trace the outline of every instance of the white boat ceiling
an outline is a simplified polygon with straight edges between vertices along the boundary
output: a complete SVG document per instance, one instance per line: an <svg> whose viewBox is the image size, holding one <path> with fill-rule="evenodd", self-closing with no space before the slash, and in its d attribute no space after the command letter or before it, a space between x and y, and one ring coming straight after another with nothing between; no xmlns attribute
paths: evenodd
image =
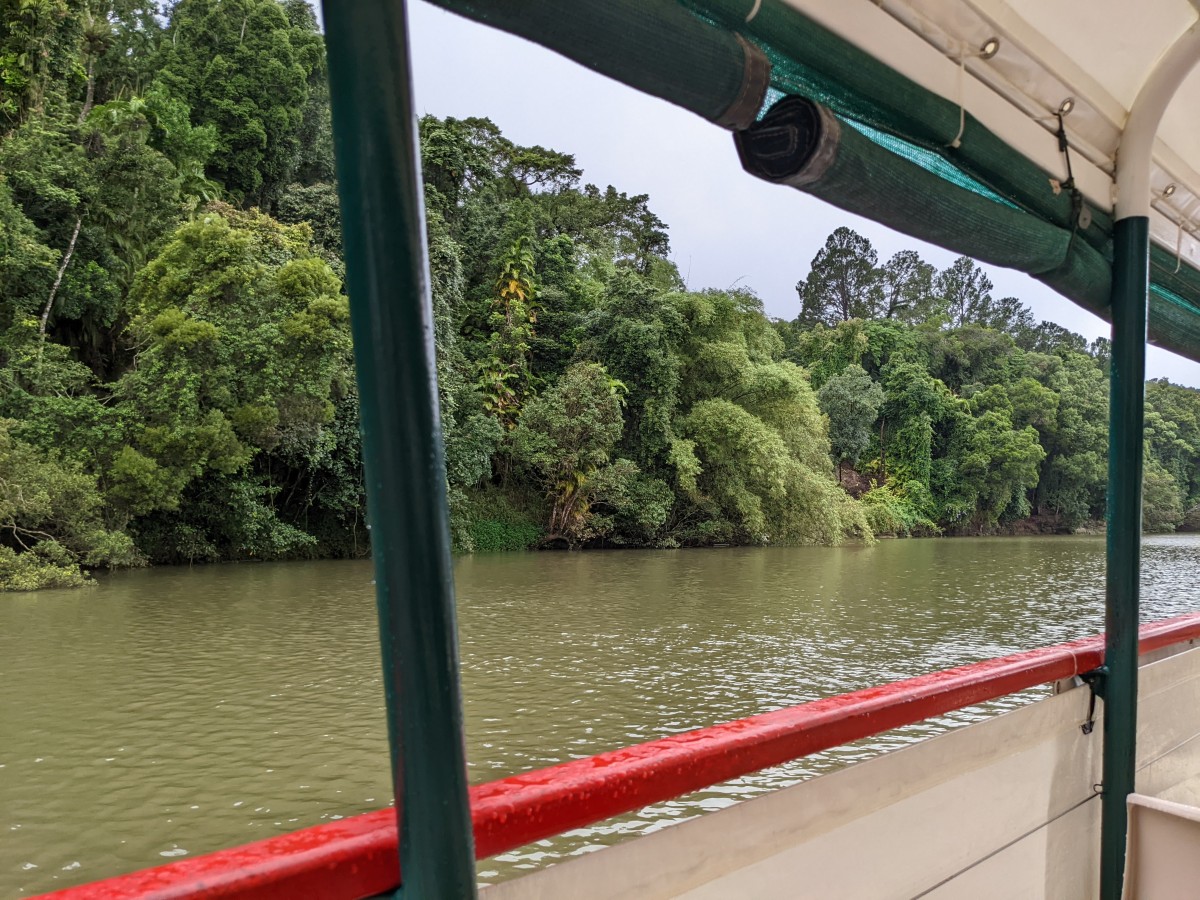
<svg viewBox="0 0 1200 900"><path fill-rule="evenodd" d="M1113 210L1113 170L1120 134L1136 94L1166 50L1190 28L1197 28L1200 0L857 0L783 0L785 2L929 90L965 109L1010 145L1049 172L1068 174L1056 141L1046 139L1058 129L1057 112L1070 100L1064 123L1070 141L1076 185L1091 204L1106 211ZM1159 128L1151 185L1153 197L1151 239L1169 251L1200 267L1200 71L1197 67L1178 90Z"/></svg>

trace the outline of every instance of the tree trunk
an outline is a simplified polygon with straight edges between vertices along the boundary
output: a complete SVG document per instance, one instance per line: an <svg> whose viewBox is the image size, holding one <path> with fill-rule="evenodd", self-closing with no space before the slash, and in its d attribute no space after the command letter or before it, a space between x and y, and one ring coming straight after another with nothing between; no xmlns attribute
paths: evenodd
<svg viewBox="0 0 1200 900"><path fill-rule="evenodd" d="M884 437L884 422L881 417L880 424L880 463L882 483L886 485L887 479L886 461Z"/></svg>
<svg viewBox="0 0 1200 900"><path fill-rule="evenodd" d="M82 221L82 214L77 216L73 232L67 249L60 265L51 291L42 313L39 326L39 334L45 336L49 316L66 270L69 265L74 252Z"/></svg>
<svg viewBox="0 0 1200 900"><path fill-rule="evenodd" d="M95 76L95 56L89 56L87 68L87 82L85 102L79 116L78 122L82 124L90 113L94 104Z"/></svg>

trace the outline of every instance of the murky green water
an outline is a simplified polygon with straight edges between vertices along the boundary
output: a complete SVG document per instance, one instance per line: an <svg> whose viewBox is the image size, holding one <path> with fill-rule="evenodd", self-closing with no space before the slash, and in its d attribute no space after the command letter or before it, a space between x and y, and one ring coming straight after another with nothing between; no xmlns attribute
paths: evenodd
<svg viewBox="0 0 1200 900"><path fill-rule="evenodd" d="M0 596L0 896L51 890L377 808L390 798L369 564L303 563L166 569L119 574L82 591ZM477 782L654 737L1098 631L1101 623L1103 540L1095 538L883 541L873 547L515 555L461 559L457 567L471 779ZM1021 702L1016 698L866 741L502 856L480 866L485 881L667 824ZM1200 609L1196 576L1200 536L1172 536L1146 540L1146 616L1156 618Z"/></svg>

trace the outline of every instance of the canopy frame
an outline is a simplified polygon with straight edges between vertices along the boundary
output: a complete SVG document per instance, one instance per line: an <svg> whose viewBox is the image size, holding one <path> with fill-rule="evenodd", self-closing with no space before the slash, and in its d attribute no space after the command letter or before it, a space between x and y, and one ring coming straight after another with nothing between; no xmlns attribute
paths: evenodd
<svg viewBox="0 0 1200 900"><path fill-rule="evenodd" d="M476 895L473 840L469 807L446 481L438 395L432 303L415 104L412 89L407 2L390 0L324 1L338 185L341 206L369 518L399 847L397 897L472 900Z"/></svg>
<svg viewBox="0 0 1200 900"><path fill-rule="evenodd" d="M1103 794L1101 802L1101 900L1119 900L1123 892L1128 832L1128 797L1135 792L1138 677L1137 636L1139 627L1144 449L1145 364L1149 297L1151 178L1156 134L1163 115L1182 82L1200 60L1200 17L1166 49L1138 92L1121 135L1117 157L1112 304L1108 490L1107 494L1104 722L1103 743Z"/></svg>
<svg viewBox="0 0 1200 900"><path fill-rule="evenodd" d="M399 819L402 894L474 897L463 753L452 581L438 417L429 289L404 0L364 0L348 7L325 0L334 114L364 433L364 452L378 576L379 613ZM1119 899L1125 862L1126 796L1132 792L1136 705L1145 373L1155 132L1171 99L1200 56L1200 23L1194 22L1161 58L1143 84L1122 131L1116 166L1116 212L1112 274L1112 351L1106 613L1106 665L1101 892L1105 900ZM733 99L708 115L729 128L725 113L753 94L763 69L739 34L736 47L713 34L713 58L745 60ZM1026 116L1022 129L1030 131L1029 114L987 98L996 116ZM1096 198L1102 182L1092 153L1094 173L1081 189ZM1025 157L1036 164L1047 156L1044 142ZM917 35L890 19L911 47ZM394 421L397 399L411 420ZM878 58L893 65L899 51L892 48ZM815 4L835 16L842 4ZM958 102L964 116L968 103L960 87ZM749 25L760 5L757 0L744 24ZM966 72L965 57L954 68Z"/></svg>

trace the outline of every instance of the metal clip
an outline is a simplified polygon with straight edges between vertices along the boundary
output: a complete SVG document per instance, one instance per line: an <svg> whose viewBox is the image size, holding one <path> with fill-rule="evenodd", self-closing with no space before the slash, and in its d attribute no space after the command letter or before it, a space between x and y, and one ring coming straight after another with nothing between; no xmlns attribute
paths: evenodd
<svg viewBox="0 0 1200 900"><path fill-rule="evenodd" d="M1094 729L1096 701L1098 695L1103 699L1107 676L1110 672L1106 666L1101 666L1096 669L1080 675L1080 679L1089 686L1090 695L1087 719L1081 726L1081 730L1084 735L1090 735Z"/></svg>

